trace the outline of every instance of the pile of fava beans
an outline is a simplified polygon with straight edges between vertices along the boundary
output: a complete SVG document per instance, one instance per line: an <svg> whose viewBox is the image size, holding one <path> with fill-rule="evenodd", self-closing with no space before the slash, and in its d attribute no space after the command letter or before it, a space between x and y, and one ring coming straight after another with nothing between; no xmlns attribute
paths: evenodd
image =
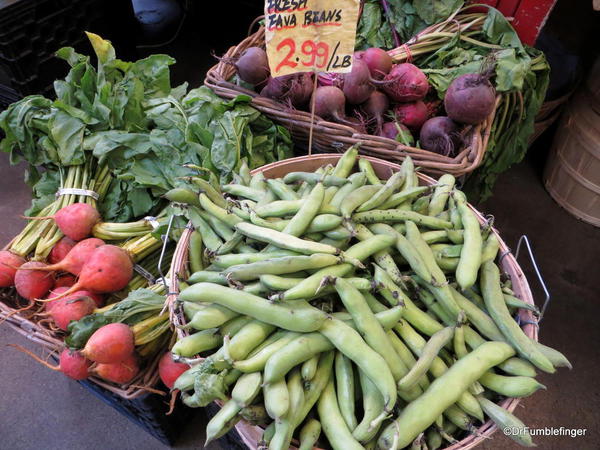
<svg viewBox="0 0 600 450"><path fill-rule="evenodd" d="M571 367L564 355L529 338L514 319L521 308L537 312L535 306L517 298L497 265L499 242L489 225L482 225L450 175L444 175L432 186L420 186L411 160L407 156L399 171L380 181L368 160L358 158L356 147L348 149L334 166L324 166L313 172L291 172L281 179L266 179L262 173L253 174L243 165L231 184L220 186L197 177L194 181L200 191L188 197L187 214L194 227L189 246L190 277L185 281L178 302L185 315L189 334L173 345L173 357L192 366L174 383L187 406L200 407L217 400L222 407L206 426L207 442L220 437L241 420L263 427L261 448L288 449L292 442L300 448L362 449L441 448L464 438L489 418L500 427L522 428L511 437L524 446L534 445L522 421L497 404L506 397L527 397L544 386L534 379L538 370L551 373L558 367Z"/></svg>

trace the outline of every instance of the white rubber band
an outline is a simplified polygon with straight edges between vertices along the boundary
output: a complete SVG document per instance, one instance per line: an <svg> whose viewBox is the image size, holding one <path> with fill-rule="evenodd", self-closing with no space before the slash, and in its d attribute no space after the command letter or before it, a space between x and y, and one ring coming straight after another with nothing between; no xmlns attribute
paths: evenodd
<svg viewBox="0 0 600 450"><path fill-rule="evenodd" d="M161 283L167 286L170 286L170 279L169 277L165 277L163 278L161 277L155 280L155 284L159 284Z"/></svg>
<svg viewBox="0 0 600 450"><path fill-rule="evenodd" d="M88 196L98 200L99 194L94 191L90 190L83 189L77 188L59 188L56 194L57 197L64 195L77 195Z"/></svg>
<svg viewBox="0 0 600 450"><path fill-rule="evenodd" d="M153 231L157 229L160 225L156 217L152 216L147 216L143 218L143 220L149 223L152 227Z"/></svg>

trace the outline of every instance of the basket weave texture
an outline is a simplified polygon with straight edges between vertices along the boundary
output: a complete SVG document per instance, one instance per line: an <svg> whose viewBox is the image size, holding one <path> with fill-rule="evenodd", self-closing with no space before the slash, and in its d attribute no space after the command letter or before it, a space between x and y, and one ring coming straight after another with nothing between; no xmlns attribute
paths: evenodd
<svg viewBox="0 0 600 450"><path fill-rule="evenodd" d="M484 122L468 129L464 137L465 146L452 157L438 154L427 150L403 145L392 139L361 133L349 126L324 120L315 115L312 148L317 152L330 152L333 148L341 151L351 145L361 142L360 153L394 162L401 163L408 154L425 173L436 174L449 173L457 177L472 172L481 164L487 145L495 115L495 109ZM227 62L240 55L249 47L265 47L265 31L263 26L258 31L251 35L236 46L231 47L220 61L208 71L204 83L218 95L224 98L231 99L241 94L252 96L251 105L274 121L286 127L291 133L296 144L304 148L308 147L311 118L310 112L292 109L283 104L269 98L259 96L257 92L241 87L230 81L235 74L235 67ZM396 63L411 61L411 55L418 50L419 42L414 38L403 46L389 52ZM449 30L460 31L461 25L453 22L447 24Z"/></svg>
<svg viewBox="0 0 600 450"><path fill-rule="evenodd" d="M340 156L339 154L321 154L317 155L298 157L272 163L256 169L251 172L252 176L260 171L268 178L274 178L283 177L286 173L296 171L313 171L324 165L330 164L335 165ZM187 255L190 236L193 230L189 225L185 230L174 254L172 270L175 275L171 278L170 307L172 323L181 326L187 323L182 307L176 300L179 289L178 279L184 279L187 272ZM500 245L500 268L511 279L515 295L527 303L534 304L532 293L524 273L518 264L510 249L500 237L496 229L492 228L493 233L497 235ZM471 434L457 443L445 448L447 450L464 450L472 448L489 438L498 428L490 419L478 428ZM242 420L234 426L248 448L254 450L258 449L258 443L261 439L263 430L260 426L252 425ZM400 169L399 165L375 158L362 156L370 161L379 178L386 179L394 172ZM530 311L520 310L520 316L522 323L531 322L522 326L525 334L538 341L538 328L530 323L536 320ZM499 404L512 413L521 400L517 398L507 398ZM418 173L419 180L422 185L428 185L436 183L434 179L424 174ZM486 218L471 206L481 224L487 223ZM181 337L188 335L188 331L179 328L178 332Z"/></svg>

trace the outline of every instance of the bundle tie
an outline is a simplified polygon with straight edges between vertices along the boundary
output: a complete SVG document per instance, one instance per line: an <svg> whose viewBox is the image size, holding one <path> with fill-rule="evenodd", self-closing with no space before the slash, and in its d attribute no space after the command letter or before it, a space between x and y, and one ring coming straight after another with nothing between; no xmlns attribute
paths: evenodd
<svg viewBox="0 0 600 450"><path fill-rule="evenodd" d="M92 197L95 201L99 199L99 194L92 190L76 188L59 188L55 195L58 197L65 195L76 195Z"/></svg>
<svg viewBox="0 0 600 450"><path fill-rule="evenodd" d="M150 224L153 230L153 231L160 227L160 223L158 221L156 217L152 216L147 216L143 218L144 221Z"/></svg>

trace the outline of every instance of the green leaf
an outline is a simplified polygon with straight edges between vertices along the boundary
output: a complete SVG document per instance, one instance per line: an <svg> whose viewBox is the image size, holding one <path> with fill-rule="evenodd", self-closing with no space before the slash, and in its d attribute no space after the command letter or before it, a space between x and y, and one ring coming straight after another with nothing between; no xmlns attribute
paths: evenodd
<svg viewBox="0 0 600 450"><path fill-rule="evenodd" d="M524 81L527 74L530 73L531 59L527 56L518 58L515 49L506 49L495 53L497 59L495 71L496 77L495 83L497 91L504 92L514 90L522 90L524 85Z"/></svg>
<svg viewBox="0 0 600 450"><path fill-rule="evenodd" d="M359 22L357 30L355 48L359 50L365 49L371 47L377 47L387 49L393 48L394 44L389 23L384 19L382 10L380 7L380 2L376 0L368 0L364 3L363 12Z"/></svg>
<svg viewBox="0 0 600 450"><path fill-rule="evenodd" d="M211 161L214 166L220 173L222 181L227 180L235 168L241 156L243 149L243 131L250 121L248 117L241 114L236 111L226 111L222 117L212 122L209 128L214 137L211 149Z"/></svg>
<svg viewBox="0 0 600 450"><path fill-rule="evenodd" d="M162 97L168 95L171 91L169 66L175 63L175 60L170 56L162 54L155 54L137 61L131 65L131 69L132 74L139 78L146 88L146 95L152 97Z"/></svg>
<svg viewBox="0 0 600 450"><path fill-rule="evenodd" d="M55 56L66 61L69 65L73 67L79 64L79 63L88 61L89 58L86 56L75 52L74 48L70 47L64 47L55 52Z"/></svg>
<svg viewBox="0 0 600 450"><path fill-rule="evenodd" d="M137 188L131 190L128 195L128 200L132 206L133 216L138 217L142 216L146 214L151 210L154 205L154 203L152 198L146 189L141 188Z"/></svg>
<svg viewBox="0 0 600 450"><path fill-rule="evenodd" d="M82 349L86 344L93 333L103 326L113 322L113 321L101 314L91 314L77 321L71 321L68 326L68 331L69 335L65 338L65 344L72 349Z"/></svg>
<svg viewBox="0 0 600 450"><path fill-rule="evenodd" d="M519 38L517 33L501 12L494 8L489 8L487 16L482 28L487 38L488 42L506 47L514 48L524 52L524 48Z"/></svg>
<svg viewBox="0 0 600 450"><path fill-rule="evenodd" d="M413 5L417 14L426 24L430 25L443 20L450 16L450 15L463 6L464 1L460 0L413 0Z"/></svg>

